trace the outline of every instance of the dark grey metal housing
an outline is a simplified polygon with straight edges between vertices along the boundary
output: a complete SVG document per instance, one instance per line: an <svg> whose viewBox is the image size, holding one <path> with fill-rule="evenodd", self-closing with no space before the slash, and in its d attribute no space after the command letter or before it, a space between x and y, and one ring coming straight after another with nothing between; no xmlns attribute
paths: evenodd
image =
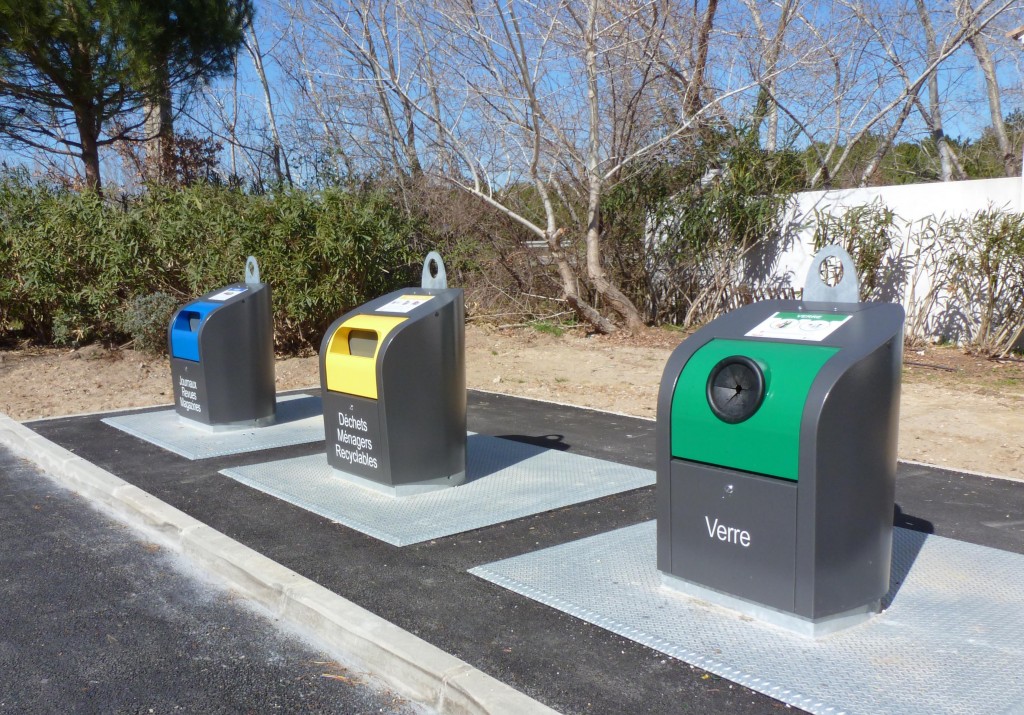
<svg viewBox="0 0 1024 715"><path fill-rule="evenodd" d="M340 317L329 327L320 349L320 369L328 464L343 473L361 478L399 494L416 490L409 487L427 488L459 485L465 481L466 456L465 320L463 290L448 288L411 288L384 295ZM358 346L350 334L350 349L357 360L374 360L371 391L377 396L330 389L327 364L329 348L334 335L355 319L358 326L352 332L370 335ZM398 324L372 335L373 321L403 319ZM417 307L389 309L397 301L411 297L422 301Z"/></svg>
<svg viewBox="0 0 1024 715"><path fill-rule="evenodd" d="M276 409L273 317L270 285L263 283L236 283L206 294L182 307L172 319L168 328L168 337L175 408L180 416L210 426L225 425L267 424L273 421Z"/></svg>
<svg viewBox="0 0 1024 715"><path fill-rule="evenodd" d="M711 599L721 593L727 606L754 604L753 613L778 612L815 624L860 611L873 611L889 589L904 311L897 305L876 303L819 303L796 301L767 301L740 308L710 323L683 342L671 355L663 375L658 400L657 469L657 565L668 583ZM850 319L826 338L812 344L838 349L819 369L805 395L797 396L802 405L798 441L798 476L783 478L712 463L719 460L691 461L673 456L673 402L679 381L696 351L716 340L741 341L741 354L756 355L758 342L786 343L799 351L802 341L748 336L752 329L779 312L850 314ZM747 445L737 441L731 448L741 452Z"/></svg>

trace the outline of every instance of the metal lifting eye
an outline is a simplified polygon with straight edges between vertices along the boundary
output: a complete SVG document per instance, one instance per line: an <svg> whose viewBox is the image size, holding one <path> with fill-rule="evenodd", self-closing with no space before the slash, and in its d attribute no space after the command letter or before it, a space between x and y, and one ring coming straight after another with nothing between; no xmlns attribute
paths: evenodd
<svg viewBox="0 0 1024 715"><path fill-rule="evenodd" d="M766 388L764 376L760 366L752 359L742 356L732 356L724 359L715 365L708 378L706 390L708 404L714 414L723 421L732 424L744 421L755 414L764 400Z"/></svg>

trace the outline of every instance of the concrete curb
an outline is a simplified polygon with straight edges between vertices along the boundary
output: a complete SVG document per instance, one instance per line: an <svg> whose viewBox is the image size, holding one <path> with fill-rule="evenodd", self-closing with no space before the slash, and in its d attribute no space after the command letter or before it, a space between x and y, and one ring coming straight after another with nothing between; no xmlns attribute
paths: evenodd
<svg viewBox="0 0 1024 715"><path fill-rule="evenodd" d="M159 537L205 571L266 608L282 620L313 635L320 645L375 675L402 696L449 715L551 715L557 712L451 655L225 535L39 435L0 412L0 445L34 463L65 487L113 511L132 526Z"/></svg>

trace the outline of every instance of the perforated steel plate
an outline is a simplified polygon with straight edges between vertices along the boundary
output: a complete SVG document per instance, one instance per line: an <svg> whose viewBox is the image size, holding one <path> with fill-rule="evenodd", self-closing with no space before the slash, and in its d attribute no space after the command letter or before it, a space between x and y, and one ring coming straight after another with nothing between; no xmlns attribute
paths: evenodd
<svg viewBox="0 0 1024 715"><path fill-rule="evenodd" d="M103 422L145 441L192 460L242 453L324 440L324 425L320 398L306 395L286 395L277 398L276 423L262 427L213 431L201 425L193 425L178 416L173 409L103 418Z"/></svg>
<svg viewBox="0 0 1024 715"><path fill-rule="evenodd" d="M892 587L883 604L885 610L864 624L815 640L763 624L662 587L656 564L656 534L654 521L471 569L471 573L689 663L813 713L919 714L954 713L1024 713L1024 678L1019 674L1024 660L1024 556L896 528Z"/></svg>
<svg viewBox="0 0 1024 715"><path fill-rule="evenodd" d="M223 470L221 474L398 547L462 532L653 484L654 472L484 435L469 435L467 445L467 481L464 485L425 493L397 497L359 486L337 476L322 454Z"/></svg>

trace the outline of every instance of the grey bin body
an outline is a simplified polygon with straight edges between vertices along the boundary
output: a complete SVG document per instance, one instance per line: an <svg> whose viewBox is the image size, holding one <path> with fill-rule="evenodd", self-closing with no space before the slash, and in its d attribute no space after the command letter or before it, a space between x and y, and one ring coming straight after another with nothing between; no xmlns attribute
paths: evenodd
<svg viewBox="0 0 1024 715"><path fill-rule="evenodd" d="M274 419L276 407L272 304L270 286L264 283L237 283L208 293L182 307L172 319L168 328L168 338L175 408L179 415L205 425L240 425L269 423Z"/></svg>
<svg viewBox="0 0 1024 715"><path fill-rule="evenodd" d="M657 565L669 584L703 597L726 596L721 603L758 615L778 613L814 624L858 612L873 612L889 589L904 312L898 305L875 303L816 303L796 301L767 301L743 307L716 319L684 341L670 356L661 382L657 411ZM793 324L773 317L790 314L820 316L836 321L850 316L822 340L806 341L784 337ZM748 359L759 367L767 384L764 395L743 393L758 388L741 365L733 383L711 376L723 355ZM727 404L734 395L750 399L754 414L733 424L715 415L711 406L717 390ZM749 335L764 326L783 326L775 337ZM811 367L802 366L802 351L815 351ZM758 411L765 412L760 423L754 424Z"/></svg>
<svg viewBox="0 0 1024 715"><path fill-rule="evenodd" d="M466 408L464 300L462 289L436 288L411 288L384 295L342 316L329 327L320 349L320 366L327 461L333 468L398 494L458 485L466 480Z"/></svg>

